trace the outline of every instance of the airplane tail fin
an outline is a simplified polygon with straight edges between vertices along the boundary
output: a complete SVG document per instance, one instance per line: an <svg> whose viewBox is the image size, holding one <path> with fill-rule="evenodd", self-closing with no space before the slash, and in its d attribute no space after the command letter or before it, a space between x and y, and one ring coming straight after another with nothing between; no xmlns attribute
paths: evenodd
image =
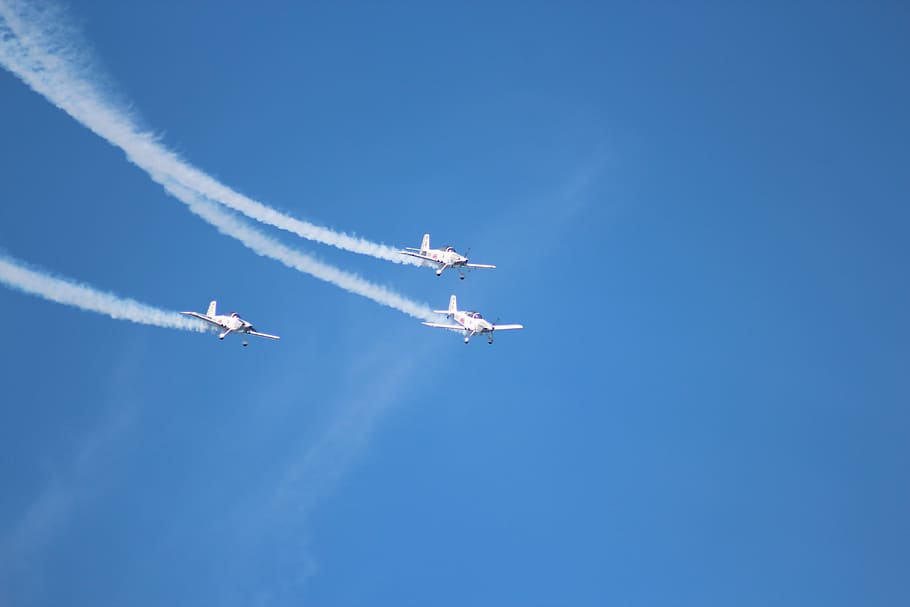
<svg viewBox="0 0 910 607"><path fill-rule="evenodd" d="M456 297L453 293L450 298L449 306L447 310L434 310L435 313L451 315L457 312L457 304Z"/></svg>
<svg viewBox="0 0 910 607"><path fill-rule="evenodd" d="M217 302L214 300L212 300L209 305L208 308L206 315L212 317L216 315L216 310Z"/></svg>
<svg viewBox="0 0 910 607"><path fill-rule="evenodd" d="M430 236L428 233L423 236L420 249L421 253L426 253L430 248Z"/></svg>

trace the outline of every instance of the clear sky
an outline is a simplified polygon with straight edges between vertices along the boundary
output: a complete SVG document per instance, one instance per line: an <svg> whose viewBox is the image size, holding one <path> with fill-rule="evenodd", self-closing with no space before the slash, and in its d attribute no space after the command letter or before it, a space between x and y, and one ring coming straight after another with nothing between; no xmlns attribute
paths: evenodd
<svg viewBox="0 0 910 607"><path fill-rule="evenodd" d="M47 271L168 310L204 310L211 298L284 339L250 343L124 322L0 287L4 342L0 357L0 605L544 605L910 605L910 322L910 237L910 10L906 3L820 3L392 2L128 2L100 0L65 5L61 23L91 55L96 81L168 147L221 182L296 217L395 246L417 246L424 232L499 268L459 278L344 252L263 227L279 241L438 309L456 292L461 304L526 329L472 343L257 255L196 217L112 146L0 69L0 252Z"/></svg>

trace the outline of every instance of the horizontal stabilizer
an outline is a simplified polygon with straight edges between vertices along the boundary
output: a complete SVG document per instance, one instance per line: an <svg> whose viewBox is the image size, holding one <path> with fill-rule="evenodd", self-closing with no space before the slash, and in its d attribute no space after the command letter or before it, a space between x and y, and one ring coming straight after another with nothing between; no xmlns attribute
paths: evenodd
<svg viewBox="0 0 910 607"><path fill-rule="evenodd" d="M197 312L189 311L185 311L180 313L182 314L193 317L219 327L223 326L222 324L207 316Z"/></svg>
<svg viewBox="0 0 910 607"><path fill-rule="evenodd" d="M414 250L401 250L398 254L410 256L429 261L437 261L432 259L425 254Z"/></svg>

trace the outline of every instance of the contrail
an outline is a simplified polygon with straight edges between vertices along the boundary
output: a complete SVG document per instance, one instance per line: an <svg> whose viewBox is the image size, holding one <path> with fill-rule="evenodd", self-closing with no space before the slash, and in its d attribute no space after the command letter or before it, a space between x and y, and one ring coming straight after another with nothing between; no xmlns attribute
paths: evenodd
<svg viewBox="0 0 910 607"><path fill-rule="evenodd" d="M9 287L59 303L106 315L114 319L131 321L136 323L181 330L204 332L208 330L202 323L181 315L177 312L163 310L129 299L122 298L64 278L58 278L37 270L27 268L21 263L7 256L0 255L0 281Z"/></svg>
<svg viewBox="0 0 910 607"><path fill-rule="evenodd" d="M141 129L128 113L107 99L91 81L97 81L84 55L71 47L66 37L60 34L61 26L47 8L43 11L13 0L0 0L0 64L52 103L108 142L124 151L130 161L149 174L152 179L162 185L167 181L173 182L258 221L293 233L303 238L352 252L403 264L422 265L420 260L400 255L395 248L339 232L291 217L237 192L181 159L161 144L154 135Z"/></svg>

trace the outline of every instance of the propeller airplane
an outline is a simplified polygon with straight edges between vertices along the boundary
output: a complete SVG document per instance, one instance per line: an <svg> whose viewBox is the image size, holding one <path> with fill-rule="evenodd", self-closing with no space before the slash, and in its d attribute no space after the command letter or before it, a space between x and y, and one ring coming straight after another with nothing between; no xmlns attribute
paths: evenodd
<svg viewBox="0 0 910 607"><path fill-rule="evenodd" d="M465 278L464 269L483 268L494 269L495 265L469 263L467 256L461 255L451 246L434 249L430 249L430 234L424 234L420 249L407 247L399 252L403 255L411 256L437 265L436 275L440 276L445 269L452 268L459 269L460 280Z"/></svg>
<svg viewBox="0 0 910 607"><path fill-rule="evenodd" d="M425 325L436 328L440 328L463 332L465 336L464 343L468 344L472 336L486 334L488 343L492 345L494 331L522 329L524 325L518 324L495 324L485 320L479 312L463 310L458 310L456 296L452 294L450 300L448 310L434 310L435 313L444 314L448 318L452 318L457 324L449 324L429 322L421 322Z"/></svg>
<svg viewBox="0 0 910 607"><path fill-rule="evenodd" d="M262 333L256 331L252 324L240 317L236 312L229 315L218 315L216 311L217 302L213 300L210 303L206 314L190 311L185 311L181 313L204 321L220 329L219 339L222 340L228 335L234 333L246 335L251 335L276 340L280 340L279 336ZM241 343L244 347L249 344L245 340Z"/></svg>

